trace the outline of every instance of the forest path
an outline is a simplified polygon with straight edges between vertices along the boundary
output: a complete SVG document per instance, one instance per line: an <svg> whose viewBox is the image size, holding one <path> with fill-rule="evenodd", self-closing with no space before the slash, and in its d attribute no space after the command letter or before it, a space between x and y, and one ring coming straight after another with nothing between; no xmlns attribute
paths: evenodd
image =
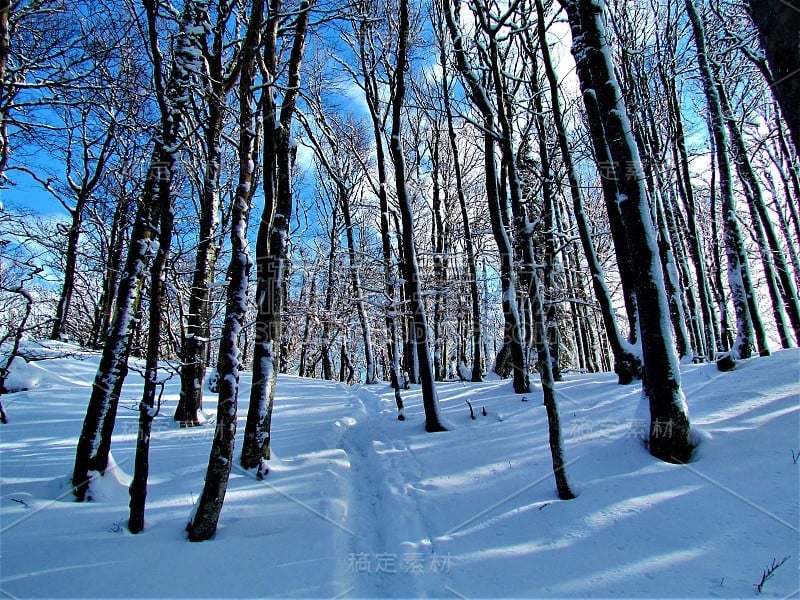
<svg viewBox="0 0 800 600"><path fill-rule="evenodd" d="M342 539L341 551L346 553L349 591L346 595L380 597L392 596L419 597L435 591L427 580L432 574L429 568L434 551L428 526L424 522L419 493L424 490L422 466L404 438L417 425L407 422L401 423L396 420L396 410L390 390L384 386L367 388L356 386L348 389L347 408L350 415L335 422L338 437L337 444L347 455L350 465L348 483L348 513L345 523L354 535Z"/></svg>

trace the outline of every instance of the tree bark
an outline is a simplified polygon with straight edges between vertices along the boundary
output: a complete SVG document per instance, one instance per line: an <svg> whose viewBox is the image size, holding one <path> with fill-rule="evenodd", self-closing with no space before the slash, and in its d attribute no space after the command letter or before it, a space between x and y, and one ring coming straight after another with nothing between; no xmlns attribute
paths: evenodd
<svg viewBox="0 0 800 600"><path fill-rule="evenodd" d="M293 152L290 142L291 127L299 92L300 74L312 2L302 0L296 14L292 46L288 66L288 80L279 113L274 102L274 78L277 74L276 36L278 32L280 0L272 0L265 34L264 63L273 82L262 92L269 96L263 116L264 153L263 166L265 204L256 244L257 256L257 297L256 336L253 357L253 379L240 464L247 469L258 467L257 477L263 477L268 472L267 461L270 457L271 423L279 360L286 279L287 255L293 206L293 193L291 183L291 168Z"/></svg>
<svg viewBox="0 0 800 600"><path fill-rule="evenodd" d="M619 207L630 255L637 258L632 264L640 323L644 370L643 390L649 400L650 410L649 451L656 457L669 462L685 462L691 458L692 444L688 412L682 390L679 366L673 342L664 283L648 201L642 164L611 61L603 21L604 2L596 0L578 0L565 3L572 32L572 52L575 58L583 97L588 113L598 116L600 128L594 128L593 139L597 155L608 154L611 161L608 165L617 193L611 202Z"/></svg>
<svg viewBox="0 0 800 600"><path fill-rule="evenodd" d="M441 46L440 51L440 61L442 68L442 95L448 131L448 136L453 164L453 172L461 216L468 272L471 307L471 321L472 363L471 382L479 382L483 380L483 341L482 337L480 295L478 284L476 256L475 247L464 188L462 168L455 127L450 95L450 82L446 55L444 24L440 22L439 42Z"/></svg>
<svg viewBox="0 0 800 600"><path fill-rule="evenodd" d="M793 0L770 1L766 0L749 0L749 12L759 32L762 47L766 55L774 82L772 86L774 95L781 107L784 119L787 123L796 152L800 154L800 110L797 105L800 94L800 48L797 37L800 26L800 2Z"/></svg>
<svg viewBox="0 0 800 600"><path fill-rule="evenodd" d="M256 157L257 157L253 88L264 6L264 0L254 0L251 10L247 36L242 49L242 64L239 85L239 177L231 215L231 258L228 268L228 280L225 321L223 327L217 370L220 376L216 429L203 490L194 513L187 527L189 541L202 541L211 538L216 530L226 492L233 461L237 416L240 369L242 365L238 339L246 316L249 276L252 263L247 235L247 228L254 187Z"/></svg>
<svg viewBox="0 0 800 600"><path fill-rule="evenodd" d="M405 74L407 67L407 55L410 24L408 0L399 0L399 27L397 47L397 62L394 73L395 88L392 100L392 123L390 149L395 167L395 184L402 224L406 286L413 323L413 342L416 348L422 389L422 397L426 423L426 432L446 431L441 421L438 400L434 383L433 367L428 345L428 327L414 239L414 221L411 203L407 187L405 161L402 145L402 111L405 99Z"/></svg>
<svg viewBox="0 0 800 600"><path fill-rule="evenodd" d="M755 301L742 233L739 224L733 191L733 179L728 151L729 145L722 109L706 48L706 40L704 27L695 7L693 0L685 0L686 9L692 26L697 52L697 57L707 103L709 109L712 133L716 150L717 167L719 171L725 246L728 266L728 277L737 324L737 335L733 348L717 361L719 368L725 370L733 369L738 358L747 358L752 354L754 330L750 305Z"/></svg>
<svg viewBox="0 0 800 600"><path fill-rule="evenodd" d="M444 0L443 5L445 19L455 51L457 68L467 83L471 99L482 115L484 151L485 184L492 230L500 257L500 275L502 295L502 308L504 316L504 348L509 348L515 393L529 393L530 384L525 346L526 340L517 304L517 284L514 269L514 250L506 229L506 216L505 195L500 193L500 184L495 155L495 142L496 136L494 111L488 98L487 91L471 66L464 46L462 33L458 25L449 0Z"/></svg>
<svg viewBox="0 0 800 600"><path fill-rule="evenodd" d="M606 286L603 269L597 257L591 237L591 230L585 214L577 173L569 146L566 128L564 123L558 90L558 82L551 58L546 36L544 8L540 0L536 0L538 31L545 73L550 87L552 113L562 159L566 170L573 207L573 211L581 243L590 273L595 297L600 307L606 332L614 357L614 371L618 376L619 384L627 384L642 376L642 365L636 349L621 334L618 327L610 294Z"/></svg>

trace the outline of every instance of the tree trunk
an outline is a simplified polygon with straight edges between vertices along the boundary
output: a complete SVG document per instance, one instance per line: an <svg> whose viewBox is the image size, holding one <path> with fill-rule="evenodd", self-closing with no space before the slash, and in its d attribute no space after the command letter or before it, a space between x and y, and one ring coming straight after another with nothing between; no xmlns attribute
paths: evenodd
<svg viewBox="0 0 800 600"><path fill-rule="evenodd" d="M734 368L737 359L749 357L752 353L753 341L753 327L752 314L749 305L755 300L742 236L736 211L733 189L733 180L728 150L728 141L722 109L707 53L704 26L696 10L693 0L685 0L686 10L692 25L700 71L710 115L712 133L716 150L717 167L719 171L725 246L728 265L728 277L737 323L737 334L734 346L727 354L719 358L717 363L720 369L727 370Z"/></svg>
<svg viewBox="0 0 800 600"><path fill-rule="evenodd" d="M139 206L130 238L125 265L121 275L116 301L116 312L104 346L76 450L76 456L72 479L73 492L78 502L86 499L91 479L90 472L97 472L104 476L108 463L111 440L121 389L128 371L128 358L131 352L134 329L138 312L144 273L152 255L151 242L155 233L151 227L154 222L153 205L155 194L152 188L155 184L153 173L148 176L143 199ZM152 170L158 163L158 155L155 150L150 164Z"/></svg>
<svg viewBox="0 0 800 600"><path fill-rule="evenodd" d="M103 277L102 293L98 302L97 313L99 317L96 322L92 334L91 347L96 348L101 347L101 342L109 331L113 317L114 301L116 297L120 279L120 273L124 250L126 245L125 234L129 224L129 213L131 209L132 200L130 196L125 195L117 199L108 240L107 252L108 258Z"/></svg>
<svg viewBox="0 0 800 600"><path fill-rule="evenodd" d="M767 281L773 307L773 313L783 349L791 346L790 335L783 312L784 306L788 315L796 342L800 345L800 304L791 274L764 200L762 188L748 154L746 144L740 128L733 117L732 108L725 90L717 78L717 89L722 109L731 139L734 158L739 176L744 185L752 225L761 254L762 264Z"/></svg>
<svg viewBox="0 0 800 600"><path fill-rule="evenodd" d="M782 0L778 2L766 0L749 0L749 12L759 32L762 46L766 55L774 82L772 89L774 95L781 107L784 119L787 123L796 152L800 153L800 109L798 109L798 98L800 98L800 77L797 76L800 71L800 47L796 36L800 30L800 2L796 0Z"/></svg>
<svg viewBox="0 0 800 600"><path fill-rule="evenodd" d="M551 100L551 109L559 143L559 147L567 175L575 219L584 253L588 264L595 296L601 311L606 332L614 357L614 371L618 376L619 384L628 384L634 379L641 379L642 369L641 360L634 346L628 343L619 331L610 294L605 283L605 275L592 243L590 227L585 214L577 173L569 146L566 128L563 120L558 89L558 81L551 59L546 37L544 8L541 0L536 0L538 31L544 67L550 88Z"/></svg>
<svg viewBox="0 0 800 600"><path fill-rule="evenodd" d="M450 88L444 37L444 31L440 31L440 42L441 46L440 61L442 68L442 95L446 116L448 131L448 136L453 164L453 170L462 223L468 273L471 305L471 321L472 361L471 382L479 382L483 380L483 343L481 325L480 293L478 285L476 255L466 198L464 190L462 168L450 98Z"/></svg>
<svg viewBox="0 0 800 600"><path fill-rule="evenodd" d="M495 155L495 137L496 139L494 112L486 90L470 65L463 43L463 36L457 24L449 0L445 0L443 4L445 18L456 56L457 68L468 84L471 99L482 115L483 123L485 182L492 230L500 257L500 275L502 295L502 308L504 316L504 346L509 349L513 374L514 388L516 393L529 393L530 385L525 345L526 341L517 304L516 276L514 270L514 250L510 239L506 231L506 216L505 195L500 193L500 184Z"/></svg>
<svg viewBox="0 0 800 600"><path fill-rule="evenodd" d="M447 430L441 421L432 368L432 363L428 346L428 326L424 303L414 240L414 221L411 202L406 185L405 160L402 145L402 130L401 125L403 104L405 99L405 74L407 67L407 57L408 39L410 26L408 0L399 0L399 27L397 47L397 62L394 73L395 81L395 88L392 100L392 124L390 148L395 168L395 184L402 224L406 286L414 326L413 341L416 347L422 390L422 396L426 422L426 431L431 432Z"/></svg>
<svg viewBox="0 0 800 600"><path fill-rule="evenodd" d="M151 188L153 196L144 201L153 205L152 222L157 228L155 235L157 246L150 270L149 319L144 387L139 409L139 423L133 475L129 490L131 500L128 527L131 533L140 533L143 529L149 467L149 447L152 421L157 413L155 406L158 381L158 365L161 341L161 321L166 290L166 266L170 251L175 217L172 199L172 180L183 124L193 90L196 85L195 76L203 71L198 51L205 46L207 24L208 3L202 0L186 3L181 18L181 28L174 42L175 46L169 77L164 87L160 70L161 61L157 33L158 7L152 4L146 5L150 49L154 62L154 75L157 98L161 111L161 129L155 141L155 152L161 172L157 182Z"/></svg>
<svg viewBox="0 0 800 600"><path fill-rule="evenodd" d="M265 203L256 243L257 255L257 297L256 336L253 357L253 379L240 464L245 468L258 468L257 476L262 477L268 472L266 461L270 458L271 421L279 360L286 279L287 255L293 206L291 179L292 148L289 141L296 100L299 94L300 74L311 5L310 0L302 0L296 15L293 41L288 66L288 84L278 113L274 101L274 89L270 86L263 90L269 97L263 116L264 152L263 166ZM264 62L271 76L277 75L276 54L276 39L278 28L280 0L272 0L266 31Z"/></svg>
<svg viewBox="0 0 800 600"><path fill-rule="evenodd" d="M78 251L79 239L83 222L83 213L89 198L88 194L78 197L74 208L70 211L72 220L68 231L64 273L64 280L57 305L53 324L50 336L50 340L58 340L66 337L66 327L69 317L69 313L77 272Z"/></svg>
<svg viewBox="0 0 800 600"><path fill-rule="evenodd" d="M239 86L239 177L231 219L231 258L229 266L226 310L217 368L220 378L216 428L203 490L194 513L187 527L189 541L201 541L209 539L215 532L224 500L233 460L237 415L241 351L238 345L238 338L246 316L249 275L252 264L248 245L247 230L251 201L253 194L256 156L253 84L255 79L256 53L259 43L264 1L255 0L252 5L247 37L243 46L242 63Z"/></svg>
<svg viewBox="0 0 800 600"><path fill-rule="evenodd" d="M376 72L378 59L374 54L372 22L366 17L359 23L358 36L359 46L358 48L365 100L368 106L375 144L379 204L382 257L384 273L384 285L387 362L389 366L389 379L394 392L396 405L398 410L398 420L404 420L404 406L400 391L401 387L399 310L397 302L396 275L391 239L390 207L387 192L388 179L380 107L380 94Z"/></svg>
<svg viewBox="0 0 800 600"><path fill-rule="evenodd" d="M619 207L630 254L637 257L632 266L640 321L644 371L643 389L650 403L650 420L649 449L652 455L669 462L684 462L690 459L692 448L690 425L681 385L680 372L669 321L667 298L645 186L645 177L625 105L622 100L607 44L603 18L604 3L596 0L577 0L566 4L573 40L572 53L575 58L583 97L588 113L599 119L600 128L593 127L593 140L598 158L604 154L597 149L604 148L611 160L607 165L618 193L610 201ZM603 132L602 138L595 135L599 131Z"/></svg>
<svg viewBox="0 0 800 600"><path fill-rule="evenodd" d="M679 194L683 202L688 228L689 250L694 269L703 322L707 359L715 360L718 340L717 321L712 306L712 302L701 235L697 221L697 210L689 167L689 160L685 142L683 120L674 79L668 76L659 68L662 82L667 90L667 101L673 126L674 134L672 142L673 154L676 165L676 174Z"/></svg>

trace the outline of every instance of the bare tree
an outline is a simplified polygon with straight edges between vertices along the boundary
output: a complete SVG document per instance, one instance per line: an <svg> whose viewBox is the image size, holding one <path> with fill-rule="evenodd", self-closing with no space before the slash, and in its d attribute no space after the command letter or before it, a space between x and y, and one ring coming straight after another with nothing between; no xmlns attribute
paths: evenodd
<svg viewBox="0 0 800 600"><path fill-rule="evenodd" d="M648 200L641 160L611 61L603 19L604 3L596 0L561 1L567 12L572 32L572 53L575 58L586 112L592 126L592 139L596 152L601 149L611 160L602 167L607 170L606 177L614 186L614 204L618 205L624 226L629 253L637 258L631 265L634 271L635 291L640 320L644 373L643 388L650 405L650 420L649 451L656 457L669 462L685 462L691 457L692 443L688 413L681 386L681 378L671 330L664 282Z"/></svg>
<svg viewBox="0 0 800 600"><path fill-rule="evenodd" d="M285 294L289 230L294 204L291 180L291 169L295 149L292 144L291 131L300 85L300 76L312 1L302 0L297 9L292 11L294 19L290 53L287 66L287 80L280 106L276 105L277 80L279 68L277 49L279 26L283 18L281 0L271 0L263 36L264 43L263 58L266 83L262 92L264 206L256 244L257 286L256 294L258 306L253 364L253 380L241 459L243 468L258 468L258 476L263 477L268 471L267 461L270 457L271 421L279 362L282 323Z"/></svg>
<svg viewBox="0 0 800 600"><path fill-rule="evenodd" d="M239 173L237 190L233 205L231 236L232 253L229 267L226 312L217 368L220 380L216 429L203 490L187 529L190 542L208 540L215 532L224 500L233 461L240 372L242 355L239 345L239 337L247 312L249 274L252 264L247 235L247 228L252 198L255 190L255 167L258 155L253 87L256 77L256 63L264 11L264 0L254 0L249 18L248 30L242 48L239 90Z"/></svg>

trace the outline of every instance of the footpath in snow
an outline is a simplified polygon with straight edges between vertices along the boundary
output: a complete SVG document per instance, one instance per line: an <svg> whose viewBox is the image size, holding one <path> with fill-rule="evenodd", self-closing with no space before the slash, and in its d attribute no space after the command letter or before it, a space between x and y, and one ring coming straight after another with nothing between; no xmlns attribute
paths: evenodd
<svg viewBox="0 0 800 600"><path fill-rule="evenodd" d="M96 500L85 504L72 503L67 480L97 361L94 355L32 363L26 372L33 388L3 397L11 422L0 430L0 596L10 597L573 597L751 597L771 561L787 560L763 586L761 596L784 597L798 594L798 514L800 350L745 361L732 373L720 374L713 365L685 365L684 385L693 424L702 440L695 462L680 467L650 458L640 442L643 424L636 421L641 387L616 385L614 375L571 375L557 386L569 475L580 494L574 501L559 501L554 490L541 392L517 396L507 381L492 380L482 384L444 383L437 387L451 432L426 434L418 389L405 392L407 421L398 423L391 390L385 385L357 386L280 376L273 422L271 473L263 482L235 467L215 539L195 545L186 541L184 527L203 482L214 425L182 430L171 419L178 393L176 379L167 384L166 404L155 420L145 533L135 536L125 530L141 378L132 375L124 390L112 450L116 468L94 488ZM250 381L243 377L238 427L243 430ZM466 399L475 406L476 420L470 419ZM215 411L212 397L204 403L207 414Z"/></svg>

